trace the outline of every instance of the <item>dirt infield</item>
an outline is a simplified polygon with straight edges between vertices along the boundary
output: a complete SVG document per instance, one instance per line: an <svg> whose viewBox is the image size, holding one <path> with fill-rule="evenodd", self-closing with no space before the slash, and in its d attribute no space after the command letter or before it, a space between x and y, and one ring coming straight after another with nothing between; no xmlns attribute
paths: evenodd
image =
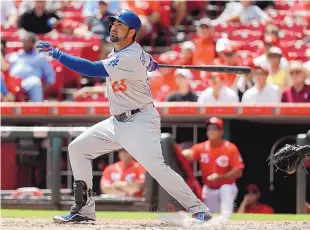
<svg viewBox="0 0 310 230"><path fill-rule="evenodd" d="M139 229L148 230L178 230L197 229L220 230L310 230L310 222L302 221L297 221L296 222L288 221L231 221L224 224L215 226L203 226L191 225L187 227L174 225L160 220L102 220L98 220L94 225L86 224L54 224L51 220L45 219L21 218L3 218L1 221L1 228L7 230L46 230L48 229L53 230L66 230L70 229L87 230L141 230Z"/></svg>

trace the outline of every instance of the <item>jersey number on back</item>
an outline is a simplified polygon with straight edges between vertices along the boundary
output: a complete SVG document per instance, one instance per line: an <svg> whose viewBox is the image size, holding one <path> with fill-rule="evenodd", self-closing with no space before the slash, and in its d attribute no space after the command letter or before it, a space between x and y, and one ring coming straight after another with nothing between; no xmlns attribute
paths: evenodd
<svg viewBox="0 0 310 230"><path fill-rule="evenodd" d="M121 79L120 81L116 81L111 83L112 89L112 90L114 93L119 92L123 92L127 90L127 86L125 82L125 79Z"/></svg>

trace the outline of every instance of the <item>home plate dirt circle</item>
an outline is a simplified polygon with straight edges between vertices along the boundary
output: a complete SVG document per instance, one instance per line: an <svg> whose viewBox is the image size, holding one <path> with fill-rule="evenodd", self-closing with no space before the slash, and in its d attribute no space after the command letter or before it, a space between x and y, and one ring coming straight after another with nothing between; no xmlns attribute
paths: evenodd
<svg viewBox="0 0 310 230"><path fill-rule="evenodd" d="M293 230L310 230L310 222L304 221L230 221L221 226L200 226L202 227L194 226L186 226L188 227L175 226L160 220L119 220L115 219L111 220L105 219L98 219L95 224L56 224L51 221L53 220L46 219L24 218L1 218L1 228L7 230L48 230L46 229L55 230L66 230L70 229L87 230L148 230L190 230L197 229L220 230Z"/></svg>

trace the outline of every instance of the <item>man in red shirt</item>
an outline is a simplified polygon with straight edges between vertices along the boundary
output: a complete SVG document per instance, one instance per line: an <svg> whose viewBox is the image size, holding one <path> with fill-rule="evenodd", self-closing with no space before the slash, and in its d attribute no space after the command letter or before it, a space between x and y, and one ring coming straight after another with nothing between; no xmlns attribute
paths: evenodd
<svg viewBox="0 0 310 230"><path fill-rule="evenodd" d="M143 190L145 178L145 170L139 163L135 161L129 153L125 149L119 150L119 157L120 161L111 165L104 169L101 180L100 184L102 193L125 197L142 197Z"/></svg>
<svg viewBox="0 0 310 230"><path fill-rule="evenodd" d="M234 205L234 201L237 195L238 191L236 184L237 179L242 176L244 166L242 158L236 145L226 140L222 139L223 131L223 122L221 118L213 117L207 121L207 134L208 140L204 142L196 144L190 149L184 150L182 153L189 161L199 161L202 174L203 184L204 184L202 192L205 204L209 207L212 213L216 213L220 212L223 217L228 219L232 214Z"/></svg>
<svg viewBox="0 0 310 230"><path fill-rule="evenodd" d="M306 68L304 68L303 63L299 61L294 61L290 63L290 67L288 72L289 74L290 79L292 83L292 86L288 88L283 91L281 100L282 102L299 103L309 103L310 101L310 85L306 85L306 79L308 75L308 72Z"/></svg>
<svg viewBox="0 0 310 230"><path fill-rule="evenodd" d="M239 208L238 213L247 213L266 214L273 214L274 212L273 208L270 206L259 202L261 195L260 191L257 185L252 184L247 187L248 194L246 194Z"/></svg>

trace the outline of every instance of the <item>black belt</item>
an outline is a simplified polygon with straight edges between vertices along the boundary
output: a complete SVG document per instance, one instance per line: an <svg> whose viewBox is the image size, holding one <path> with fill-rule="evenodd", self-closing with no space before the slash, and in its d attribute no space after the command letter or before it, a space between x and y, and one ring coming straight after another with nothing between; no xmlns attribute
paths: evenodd
<svg viewBox="0 0 310 230"><path fill-rule="evenodd" d="M121 113L123 114L115 115L115 116L117 120L122 122L123 121L130 117L131 116L140 112L141 112L141 110L139 107L138 109L130 110L128 115L128 112ZM152 102L152 106L155 107L155 106Z"/></svg>
<svg viewBox="0 0 310 230"><path fill-rule="evenodd" d="M135 110L131 110L129 116L127 116L127 112L125 112L119 115L115 115L115 117L116 117L118 121L123 121L130 117L131 116L137 113L141 112L141 109L133 109Z"/></svg>

